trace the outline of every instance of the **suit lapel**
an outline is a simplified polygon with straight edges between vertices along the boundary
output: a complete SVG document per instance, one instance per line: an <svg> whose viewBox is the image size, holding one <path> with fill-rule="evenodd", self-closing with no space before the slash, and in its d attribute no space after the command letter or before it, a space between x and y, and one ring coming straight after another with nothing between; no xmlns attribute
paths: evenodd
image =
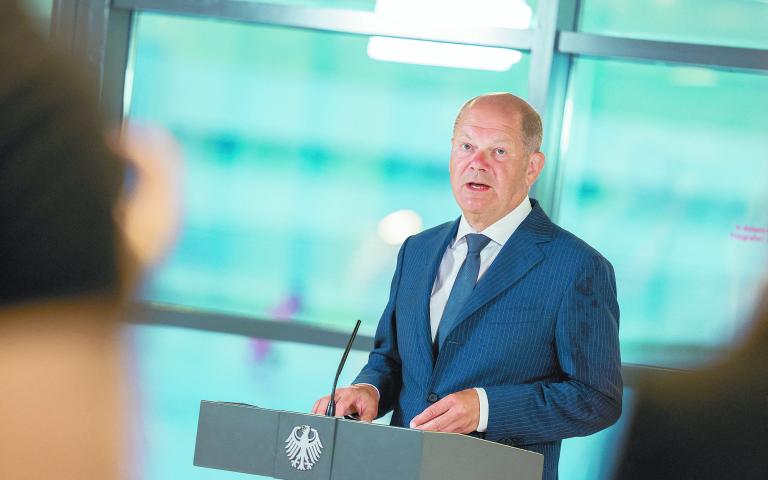
<svg viewBox="0 0 768 480"><path fill-rule="evenodd" d="M432 344L431 324L430 315L430 306L431 294L438 271L444 255L449 245L455 238L458 228L460 219L456 219L441 235L441 241L438 248L425 250L424 255L425 274L421 280L422 283L417 287L416 292L421 292L423 308L421 308L424 320L420 322L421 324L421 337L420 341L424 356L429 359L428 361L433 365L434 360Z"/></svg>
<svg viewBox="0 0 768 480"><path fill-rule="evenodd" d="M554 223L551 222L535 200L531 200L534 208L505 244L489 268L479 281L463 308L451 331L447 332L446 337L470 315L521 279L527 272L544 259L544 255L538 244L551 240Z"/></svg>

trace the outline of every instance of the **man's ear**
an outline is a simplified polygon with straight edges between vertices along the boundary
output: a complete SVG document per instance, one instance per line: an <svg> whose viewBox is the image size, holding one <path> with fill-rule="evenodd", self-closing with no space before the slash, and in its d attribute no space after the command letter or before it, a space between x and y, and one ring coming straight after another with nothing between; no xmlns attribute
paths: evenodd
<svg viewBox="0 0 768 480"><path fill-rule="evenodd" d="M110 143L127 162L131 180L128 184L115 214L127 247L140 264L139 269L143 270L153 265L161 259L175 240L180 221L181 169L181 157L178 145L169 134L161 130L129 125L122 130L119 140Z"/></svg>
<svg viewBox="0 0 768 480"><path fill-rule="evenodd" d="M529 156L527 169L526 173L526 177L528 181L528 185L529 187L533 185L537 179L544 167L545 161L545 155L541 152L534 152Z"/></svg>

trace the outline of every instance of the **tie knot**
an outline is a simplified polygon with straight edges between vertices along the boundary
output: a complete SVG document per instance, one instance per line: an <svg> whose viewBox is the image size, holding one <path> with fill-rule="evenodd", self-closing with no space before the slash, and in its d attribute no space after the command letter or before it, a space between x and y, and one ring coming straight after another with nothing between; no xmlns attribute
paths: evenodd
<svg viewBox="0 0 768 480"><path fill-rule="evenodd" d="M465 238L468 246L468 254L477 254L490 242L490 238L482 234L467 234Z"/></svg>

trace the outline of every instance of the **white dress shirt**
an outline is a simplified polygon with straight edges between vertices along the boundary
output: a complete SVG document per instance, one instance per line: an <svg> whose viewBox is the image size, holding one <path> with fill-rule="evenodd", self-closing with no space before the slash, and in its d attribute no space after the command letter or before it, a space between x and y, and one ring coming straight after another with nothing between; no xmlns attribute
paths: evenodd
<svg viewBox="0 0 768 480"><path fill-rule="evenodd" d="M467 256L467 244L465 236L471 233L481 233L491 240L485 248L480 253L480 265L478 277L478 281L488 269L506 242L532 210L528 195L518 206L505 216L481 232L476 232L462 214L456 237L446 250L442 259L432 290L430 301L430 322L432 338L434 342L442 315L460 268ZM476 388L480 403L480 417L477 432L486 432L488 419L488 400L484 388Z"/></svg>

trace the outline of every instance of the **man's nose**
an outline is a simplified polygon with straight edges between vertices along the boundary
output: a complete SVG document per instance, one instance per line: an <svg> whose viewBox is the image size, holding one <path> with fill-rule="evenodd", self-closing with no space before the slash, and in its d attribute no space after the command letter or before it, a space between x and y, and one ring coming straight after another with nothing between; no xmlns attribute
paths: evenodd
<svg viewBox="0 0 768 480"><path fill-rule="evenodd" d="M487 170L488 160L486 154L483 150L478 150L472 157L470 164L470 168L477 170L481 170L483 171Z"/></svg>

